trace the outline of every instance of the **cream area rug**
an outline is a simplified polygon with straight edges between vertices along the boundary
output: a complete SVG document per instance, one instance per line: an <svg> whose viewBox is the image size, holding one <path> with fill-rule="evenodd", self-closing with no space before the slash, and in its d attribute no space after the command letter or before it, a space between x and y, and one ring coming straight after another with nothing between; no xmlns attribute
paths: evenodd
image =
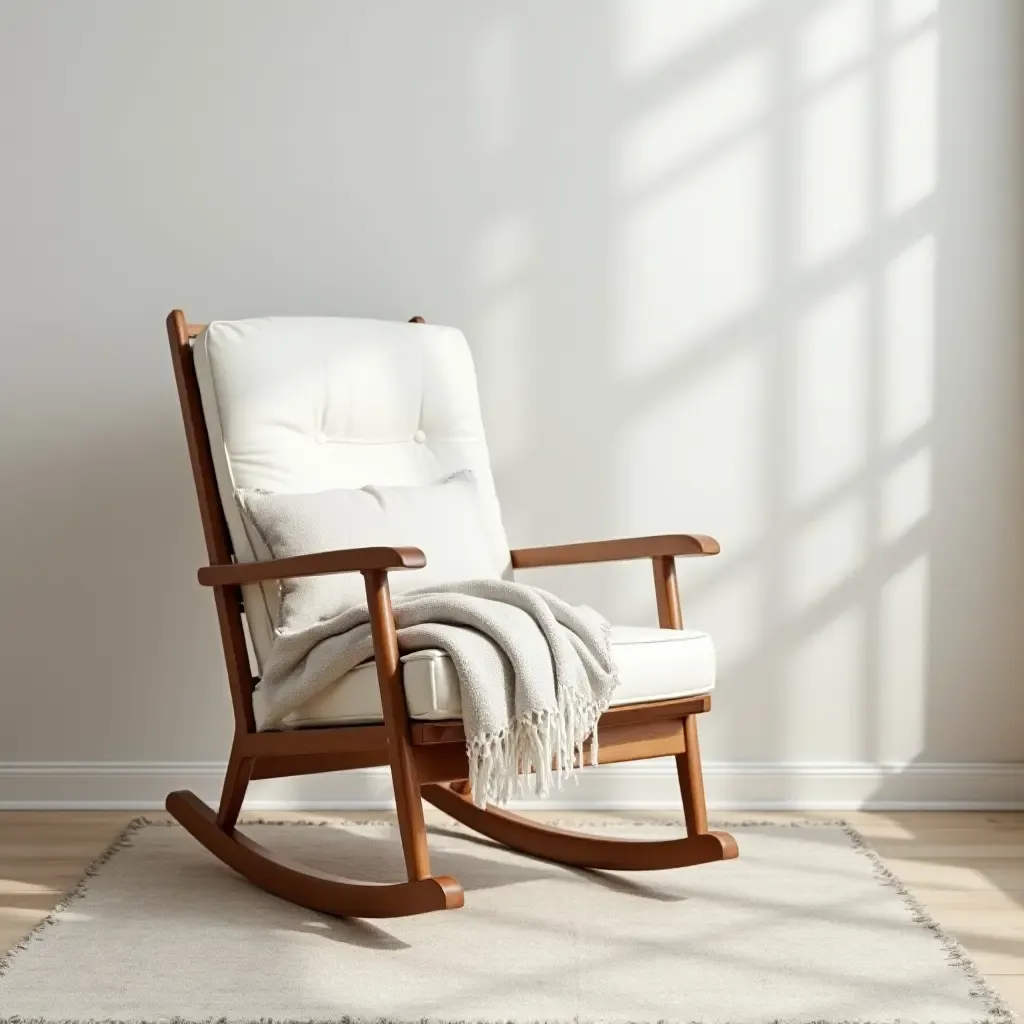
<svg viewBox="0 0 1024 1024"><path fill-rule="evenodd" d="M465 888L464 909L379 922L335 919L305 911L257 890L215 860L178 826L135 822L39 929L0 962L0 1022L347 1022L492 1022L761 1024L765 1022L1003 1022L1013 1018L970 963L853 831L840 824L734 826L741 857L733 861L662 872L624 874L562 868L515 854L456 826L431 828L432 869L458 878ZM256 840L316 867L364 880L390 881L404 877L399 837L393 825L248 825ZM663 825L587 827L605 834L654 839L679 834Z"/></svg>

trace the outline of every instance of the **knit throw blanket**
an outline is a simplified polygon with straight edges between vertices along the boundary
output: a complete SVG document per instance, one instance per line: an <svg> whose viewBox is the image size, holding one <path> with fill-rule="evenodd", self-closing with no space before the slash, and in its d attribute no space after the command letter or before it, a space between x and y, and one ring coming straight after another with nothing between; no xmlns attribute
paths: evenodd
<svg viewBox="0 0 1024 1024"><path fill-rule="evenodd" d="M541 589L505 580L476 580L417 589L392 599L401 653L429 649L442 650L451 658L459 678L473 801L479 806L504 803L522 789L524 776L535 774L535 791L542 797L583 763L583 743L591 739L591 762L597 764L597 723L618 684L607 621L587 606L573 607ZM290 712L374 655L367 607L361 605L296 632L278 634L259 684L262 708L261 730L279 727Z"/></svg>

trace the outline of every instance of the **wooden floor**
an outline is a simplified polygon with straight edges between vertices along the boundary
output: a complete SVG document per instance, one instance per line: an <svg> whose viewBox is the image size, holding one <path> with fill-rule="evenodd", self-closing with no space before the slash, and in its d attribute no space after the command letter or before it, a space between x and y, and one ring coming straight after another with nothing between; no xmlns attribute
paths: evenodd
<svg viewBox="0 0 1024 1024"><path fill-rule="evenodd" d="M1018 1013L1024 1016L1024 813L912 812L872 813L848 812L828 814L713 814L714 821L729 822L751 817L761 820L788 820L811 817L843 818L862 832L890 867L930 909L933 916L970 951L981 970ZM27 933L79 879L84 869L104 849L133 815L129 812L0 812L0 948L6 950ZM297 816L342 819L346 815L273 815L279 817ZM589 816L557 813L543 817L584 819ZM590 817L613 818L618 816L603 812ZM364 820L375 815L360 813L353 816ZM442 820L431 808L428 819Z"/></svg>

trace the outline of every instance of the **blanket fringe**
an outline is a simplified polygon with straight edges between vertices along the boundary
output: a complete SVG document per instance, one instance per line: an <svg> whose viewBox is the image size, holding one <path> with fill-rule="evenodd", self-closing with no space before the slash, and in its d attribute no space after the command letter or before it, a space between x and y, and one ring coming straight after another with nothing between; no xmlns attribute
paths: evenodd
<svg viewBox="0 0 1024 1024"><path fill-rule="evenodd" d="M577 766L584 766L584 749L587 739L591 741L590 764L598 764L598 720L608 704L580 699L563 688L560 694L558 710L546 710L517 718L507 727L499 731L476 737L467 744L470 788L474 804L482 808L489 804L501 805L524 793L526 780L532 774L534 778L534 792L541 797L549 796L553 785L560 789L565 779L576 779Z"/></svg>

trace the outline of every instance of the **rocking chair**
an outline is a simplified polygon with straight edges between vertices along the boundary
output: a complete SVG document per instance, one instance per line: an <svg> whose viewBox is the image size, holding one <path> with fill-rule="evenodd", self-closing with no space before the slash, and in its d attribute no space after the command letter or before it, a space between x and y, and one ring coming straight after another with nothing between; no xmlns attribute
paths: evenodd
<svg viewBox="0 0 1024 1024"><path fill-rule="evenodd" d="M431 875L422 798L482 835L532 856L568 865L611 870L665 869L728 859L738 854L730 834L708 831L695 716L709 710L715 657L709 636L683 628L676 578L675 557L715 555L720 547L711 537L682 534L510 550L506 570L625 560L651 560L660 629L612 629L621 686L599 724L600 764L674 755L677 762L686 838L650 842L606 838L548 827L496 807L477 808L467 792L468 768L456 674L447 656L438 652L399 653L388 574L424 567L424 552L412 547L370 547L326 551L273 560L255 549L233 497L238 487L303 492L378 484L421 485L460 469L471 469L498 513L469 351L461 332L413 318L408 324L346 319L267 319L194 325L177 309L166 319L175 374L210 564L197 572L200 585L213 588L236 725L220 803L216 812L187 790L170 793L165 804L171 815L214 855L257 886L296 904L331 915L377 918L462 907L464 892L455 878ZM394 884L355 883L280 858L235 828L249 780L390 765L408 879ZM273 590L264 586L283 579L361 572L371 620L375 662L354 669L289 717L284 728L260 732L254 709L254 676L243 618L257 665L264 661L273 638Z"/></svg>

